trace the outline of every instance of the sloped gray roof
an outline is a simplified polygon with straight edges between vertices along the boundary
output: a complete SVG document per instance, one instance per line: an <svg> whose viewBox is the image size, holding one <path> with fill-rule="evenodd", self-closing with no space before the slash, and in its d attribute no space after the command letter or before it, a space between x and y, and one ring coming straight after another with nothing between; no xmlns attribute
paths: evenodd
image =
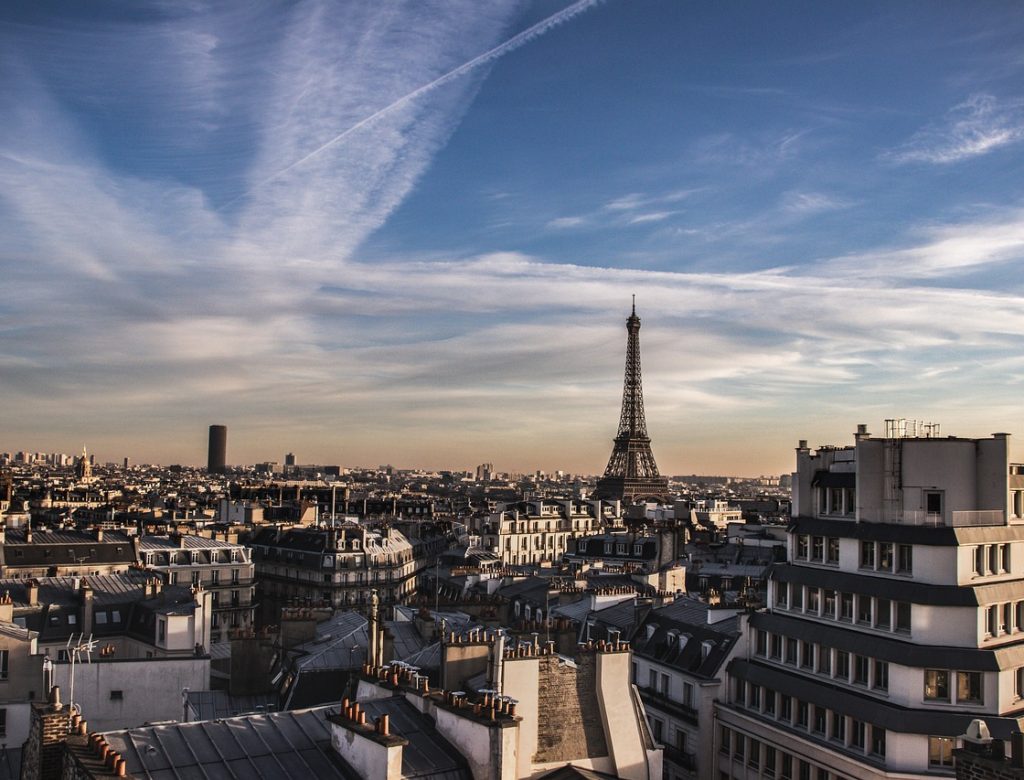
<svg viewBox="0 0 1024 780"><path fill-rule="evenodd" d="M203 777L212 779L257 778L261 780L308 780L311 776L323 780L349 780L355 776L330 745L330 727L325 717L337 708L320 708L190 723L180 723L113 732L105 734L108 743L126 759L128 775L151 780L177 780L183 777Z"/></svg>

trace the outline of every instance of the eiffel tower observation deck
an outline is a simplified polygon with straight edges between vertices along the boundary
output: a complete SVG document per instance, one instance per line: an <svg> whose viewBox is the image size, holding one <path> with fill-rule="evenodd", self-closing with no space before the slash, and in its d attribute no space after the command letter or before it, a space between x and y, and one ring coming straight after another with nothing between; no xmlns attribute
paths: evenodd
<svg viewBox="0 0 1024 780"><path fill-rule="evenodd" d="M594 497L609 500L621 500L627 506L646 499L664 503L668 501L668 479L660 475L651 448L645 418L641 378L640 346L639 342L640 318L636 315L634 295L633 310L626 322L627 344L624 387L621 416L611 455L603 476L598 480Z"/></svg>

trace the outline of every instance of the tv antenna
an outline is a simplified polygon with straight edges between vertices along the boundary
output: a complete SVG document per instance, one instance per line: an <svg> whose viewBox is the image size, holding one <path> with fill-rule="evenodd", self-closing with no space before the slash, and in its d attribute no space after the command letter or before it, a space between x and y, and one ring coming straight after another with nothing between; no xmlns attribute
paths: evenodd
<svg viewBox="0 0 1024 780"><path fill-rule="evenodd" d="M75 676L76 664L81 663L83 654L91 665L91 653L96 649L97 641L93 639L92 633L87 641L82 632L76 641L73 633L69 638L66 647L67 656L70 662L69 728L70 728L70 718L76 713L82 712L74 700L75 684Z"/></svg>

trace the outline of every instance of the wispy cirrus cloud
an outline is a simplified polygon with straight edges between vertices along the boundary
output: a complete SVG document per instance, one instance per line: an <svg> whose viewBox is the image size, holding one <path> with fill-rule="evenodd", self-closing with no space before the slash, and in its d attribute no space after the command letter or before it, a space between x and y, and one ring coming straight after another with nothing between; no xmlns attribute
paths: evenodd
<svg viewBox="0 0 1024 780"><path fill-rule="evenodd" d="M978 93L952 108L943 119L920 130L903 145L883 154L883 159L898 163L915 163L950 164L987 154L1001 148L1024 140L1024 99L999 99L990 94Z"/></svg>

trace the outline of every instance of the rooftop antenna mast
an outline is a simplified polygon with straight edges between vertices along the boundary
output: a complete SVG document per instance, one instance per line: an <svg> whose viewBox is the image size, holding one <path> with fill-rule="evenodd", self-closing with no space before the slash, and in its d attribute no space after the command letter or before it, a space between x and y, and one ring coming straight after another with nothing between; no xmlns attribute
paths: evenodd
<svg viewBox="0 0 1024 780"><path fill-rule="evenodd" d="M90 633L89 640L85 640L83 631L79 636L78 641L73 645L75 639L73 633L68 639L66 650L70 663L70 686L69 709L69 729L70 727L70 718L76 713L80 714L81 710L75 702L75 671L77 663L81 663L82 655L86 656L87 662L91 664L91 654L96 648L97 642Z"/></svg>

